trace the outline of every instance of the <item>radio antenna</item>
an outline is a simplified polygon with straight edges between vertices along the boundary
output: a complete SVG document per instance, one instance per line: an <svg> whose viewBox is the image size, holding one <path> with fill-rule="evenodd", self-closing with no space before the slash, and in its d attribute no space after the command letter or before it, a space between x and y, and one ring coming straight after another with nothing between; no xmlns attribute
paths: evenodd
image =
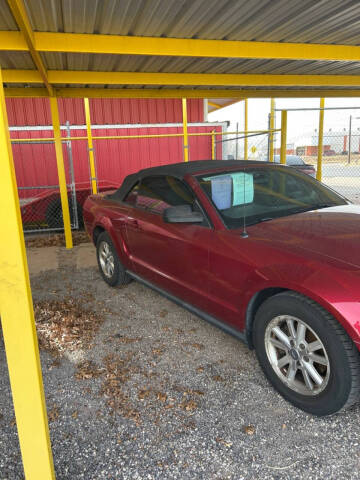
<svg viewBox="0 0 360 480"><path fill-rule="evenodd" d="M241 234L241 237L244 238L248 238L248 234L246 228L246 218L245 199L246 201L245 188L246 183L245 180L245 170L243 173L243 230Z"/></svg>

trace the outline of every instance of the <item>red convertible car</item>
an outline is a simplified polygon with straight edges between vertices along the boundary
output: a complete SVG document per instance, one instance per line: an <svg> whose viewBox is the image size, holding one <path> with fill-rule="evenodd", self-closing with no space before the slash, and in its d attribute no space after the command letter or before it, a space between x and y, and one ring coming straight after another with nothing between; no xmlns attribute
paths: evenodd
<svg viewBox="0 0 360 480"><path fill-rule="evenodd" d="M355 403L360 395L360 206L356 206L312 178L290 167L257 161L197 161L145 169L127 177L118 190L89 197L85 202L83 212L86 229L96 245L98 262L102 277L111 286L126 284L132 279L142 282L206 320L243 340L255 350L262 369L273 386L293 405L317 416L332 414Z"/></svg>

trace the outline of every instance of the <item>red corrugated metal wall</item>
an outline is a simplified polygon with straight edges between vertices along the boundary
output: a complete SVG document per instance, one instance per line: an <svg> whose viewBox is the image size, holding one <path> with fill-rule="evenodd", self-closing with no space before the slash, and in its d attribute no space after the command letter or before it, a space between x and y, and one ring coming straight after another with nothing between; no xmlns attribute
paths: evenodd
<svg viewBox="0 0 360 480"><path fill-rule="evenodd" d="M183 161L183 137L162 138L94 140L98 180L119 184L126 175L147 167ZM92 125L182 123L182 107L180 99L90 99ZM58 183L54 145L50 144L13 144L14 160L18 187L53 185ZM40 138L53 137L52 129L31 129L32 126L51 126L51 120L48 99L42 98L7 99L7 107L10 127L27 126L31 128L12 131L11 138ZM182 126L168 126L160 125L156 127L100 128L93 129L93 136L168 134L182 134ZM73 159L76 183L89 183L89 170L87 144L86 140L72 141ZM83 99L59 99L60 120L63 126L67 120L72 125L84 126L85 122L83 103ZM211 159L211 136L189 136L190 160ZM188 123L203 123L203 99L189 99L188 104ZM221 131L221 125L217 126L204 124L200 126L189 126L189 133L210 132L214 130ZM71 136L86 136L86 129L71 129ZM20 196L25 198L33 195L38 191L30 190L20 190ZM217 151L217 158L221 158L221 146ZM65 165L67 161L66 149L64 145ZM63 137L66 132L62 130Z"/></svg>
<svg viewBox="0 0 360 480"><path fill-rule="evenodd" d="M182 122L182 108L181 99L120 99L101 98L90 100L91 124L120 124L177 123ZM21 126L52 125L48 98L6 98L9 126ZM83 99L59 98L59 108L60 120L63 125L67 121L74 125L85 124L84 104ZM188 117L188 122L204 122L204 117L203 99L188 99L187 103Z"/></svg>
<svg viewBox="0 0 360 480"><path fill-rule="evenodd" d="M144 168L183 161L183 136L175 137L132 139L114 139L94 140L97 175L98 181L116 184L120 184L125 176ZM13 152L17 182L19 187L54 185L58 184L54 146L50 144L35 144L13 143ZM93 136L126 135L175 134L182 134L182 127L174 126L170 127L160 126L158 127L93 129ZM87 145L87 140L73 140L72 145L73 160L76 184L89 184L89 169ZM189 144L190 160L211 159L211 136L189 136ZM30 130L11 131L11 138L45 138L53 135L51 130ZM200 126L188 126L188 133L194 133L220 131L222 127L204 124ZM71 137L86 137L86 129L71 129ZM31 190L20 190L20 197L25 198L30 197L39 192ZM63 148L65 164L68 168L66 148L64 144ZM221 158L221 152L217 148L217 158ZM65 130L61 132L65 137Z"/></svg>

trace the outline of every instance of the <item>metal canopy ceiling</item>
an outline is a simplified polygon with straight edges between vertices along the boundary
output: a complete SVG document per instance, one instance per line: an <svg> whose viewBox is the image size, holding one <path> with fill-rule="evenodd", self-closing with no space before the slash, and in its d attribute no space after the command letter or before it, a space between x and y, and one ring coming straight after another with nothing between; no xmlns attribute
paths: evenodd
<svg viewBox="0 0 360 480"><path fill-rule="evenodd" d="M241 85L241 91L256 90L261 95L262 90L287 92L291 90L304 91L309 88L316 94L326 94L329 89L360 93L360 46L358 58L332 60L281 58L277 57L275 47L284 44L350 45L359 47L360 2L355 0L222 0L24 0L24 13L33 32L44 32L118 36L208 40L222 40L225 48L230 41L245 42L271 42L268 47L274 46L274 58L230 58L222 54L202 56L160 55L92 53L76 53L72 51L36 51L46 71L122 72L147 73L268 75L308 75L355 76L354 80L320 85L309 78L309 82L281 85L255 82ZM0 44L0 65L4 70L4 77L6 82L6 70L35 70L39 68L34 61L34 55L30 48L24 51L3 49ZM23 0L0 0L0 32L17 32L19 23L12 6ZM114 82L93 84L89 83L71 84L72 88L86 87L120 89L167 89L166 82L143 84L139 82ZM236 85L223 84L221 78L212 84L195 84L183 83L179 74L179 83L167 86L173 90L184 88L191 89L240 90ZM11 88L30 86L20 78L5 84ZM50 85L56 88L67 88L69 84L55 81ZM37 78L29 84L33 87L44 85Z"/></svg>

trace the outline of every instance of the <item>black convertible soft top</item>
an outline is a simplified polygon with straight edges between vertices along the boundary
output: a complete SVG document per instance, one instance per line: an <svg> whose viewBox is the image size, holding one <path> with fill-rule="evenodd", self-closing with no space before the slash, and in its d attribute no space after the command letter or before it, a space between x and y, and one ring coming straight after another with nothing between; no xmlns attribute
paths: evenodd
<svg viewBox="0 0 360 480"><path fill-rule="evenodd" d="M186 174L196 174L208 170L212 170L223 169L229 167L238 167L240 168L244 166L259 165L259 163L267 163L269 162L264 162L244 160L200 160L198 161L183 162L148 168L127 176L118 190L108 197L119 200L123 200L126 195L132 187L134 185L142 179L149 176L170 175L182 180Z"/></svg>

